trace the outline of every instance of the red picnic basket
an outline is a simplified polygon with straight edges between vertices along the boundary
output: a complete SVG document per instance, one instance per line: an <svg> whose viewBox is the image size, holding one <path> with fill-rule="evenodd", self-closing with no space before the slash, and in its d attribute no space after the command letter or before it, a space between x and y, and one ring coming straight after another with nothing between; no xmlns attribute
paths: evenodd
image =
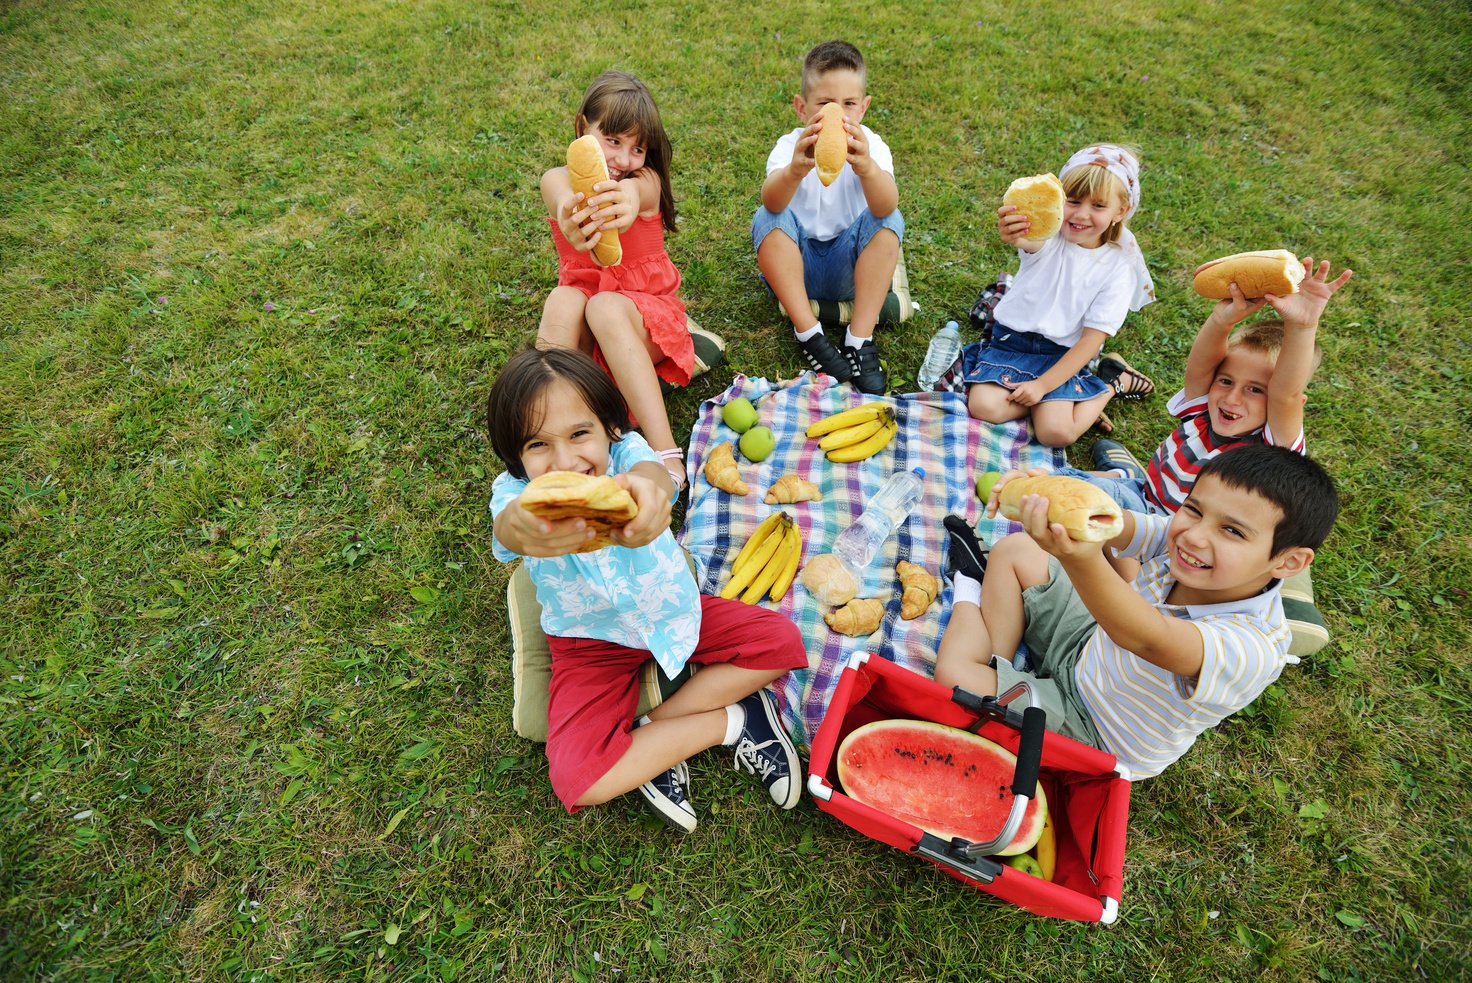
<svg viewBox="0 0 1472 983"><path fill-rule="evenodd" d="M808 787L819 808L869 837L920 856L964 882L1038 915L1108 924L1115 920L1121 893L1130 782L1114 756L1045 729L1043 710L1031 706L1024 714L1006 705L1024 690L1016 686L1000 697L978 697L961 689L949 690L925 676L869 653L855 653L843 671L811 747ZM1010 817L993 841L979 844L959 837L947 840L847 796L839 785L835 752L846 735L873 720L916 719L970 730L1008 749L1018 757ZM1056 865L1052 882L987 857L1014 837L1038 782L1043 785L1056 838Z"/></svg>

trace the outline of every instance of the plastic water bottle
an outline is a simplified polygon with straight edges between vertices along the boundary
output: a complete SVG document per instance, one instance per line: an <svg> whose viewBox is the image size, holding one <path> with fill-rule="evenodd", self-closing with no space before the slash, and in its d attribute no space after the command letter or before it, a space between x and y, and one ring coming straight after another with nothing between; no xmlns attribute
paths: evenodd
<svg viewBox="0 0 1472 983"><path fill-rule="evenodd" d="M860 516L836 538L832 552L859 578L878 553L887 539L908 516L922 498L924 471L922 467L906 472L897 472L890 476L867 504Z"/></svg>
<svg viewBox="0 0 1472 983"><path fill-rule="evenodd" d="M958 323L954 320L949 320L931 339L917 380L920 391L930 391L961 354L962 346Z"/></svg>

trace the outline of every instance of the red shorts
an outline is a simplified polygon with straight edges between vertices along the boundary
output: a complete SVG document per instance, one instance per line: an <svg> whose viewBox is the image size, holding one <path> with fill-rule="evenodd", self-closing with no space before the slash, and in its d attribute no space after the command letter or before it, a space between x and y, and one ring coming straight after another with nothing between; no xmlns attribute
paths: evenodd
<svg viewBox="0 0 1472 983"><path fill-rule="evenodd" d="M548 637L553 666L549 689L547 754L552 788L569 812L579 809L573 803L620 760L632 743L631 732L638 701L638 669L651 658L649 651L593 639ZM806 669L807 658L800 632L791 620L775 611L703 594L700 639L688 662L700 665L729 663L747 669Z"/></svg>

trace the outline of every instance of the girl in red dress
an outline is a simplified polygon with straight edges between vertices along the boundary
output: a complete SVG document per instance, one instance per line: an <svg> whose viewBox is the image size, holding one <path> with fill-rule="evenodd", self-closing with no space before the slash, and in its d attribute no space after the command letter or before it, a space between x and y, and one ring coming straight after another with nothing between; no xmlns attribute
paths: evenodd
<svg viewBox="0 0 1472 983"><path fill-rule="evenodd" d="M695 358L683 304L678 295L681 278L664 247L664 232L676 230L675 206L670 186L670 147L655 104L647 88L631 74L610 70L597 77L586 92L574 120L575 135L595 135L603 149L611 180L595 185L591 196L574 193L566 166L553 168L542 175L541 188L559 260L559 282L545 301L537 346L575 348L590 353L615 382L647 440L666 465L678 491L687 481L681 450L675 440L664 405L660 379L680 387L689 383ZM600 267L592 251L606 229L618 232L623 257L616 266Z"/></svg>

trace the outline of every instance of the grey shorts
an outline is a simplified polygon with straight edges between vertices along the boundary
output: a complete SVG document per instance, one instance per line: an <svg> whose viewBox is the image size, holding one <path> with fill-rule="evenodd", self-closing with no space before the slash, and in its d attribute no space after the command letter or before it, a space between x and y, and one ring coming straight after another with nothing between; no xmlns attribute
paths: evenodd
<svg viewBox="0 0 1472 983"><path fill-rule="evenodd" d="M1023 638L1030 654L1031 672L1018 671L1005 659L994 657L992 664L998 675L998 695L1019 681L1026 681L1032 688L1032 702L1046 710L1048 729L1090 746L1102 749L1102 741L1078 689L1074 671L1084 646L1098 625L1062 572L1057 558L1049 557L1049 580L1022 592L1026 625ZM1009 705L1020 710L1029 705L1029 698L1024 694Z"/></svg>

